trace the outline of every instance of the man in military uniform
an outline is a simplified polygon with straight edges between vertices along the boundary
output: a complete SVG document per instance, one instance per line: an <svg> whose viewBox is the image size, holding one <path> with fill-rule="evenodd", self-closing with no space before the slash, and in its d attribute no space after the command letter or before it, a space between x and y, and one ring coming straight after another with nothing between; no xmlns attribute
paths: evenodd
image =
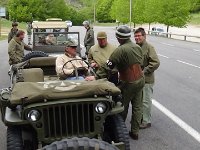
<svg viewBox="0 0 200 150"><path fill-rule="evenodd" d="M92 28L91 29L90 25L88 21L84 21L83 24L86 30L86 34L84 40L84 45L86 48L86 55L88 55L88 52L91 47L95 44L94 37L94 32Z"/></svg>
<svg viewBox="0 0 200 150"><path fill-rule="evenodd" d="M144 57L143 70L145 77L145 85L143 91L143 113L142 122L140 126L141 129L145 129L146 128L151 127L151 113L152 97L153 93L154 77L154 71L159 67L160 63L159 59L153 46L149 44L146 40L146 34L144 29L142 28L138 28L134 33L135 40L138 45L142 48Z"/></svg>
<svg viewBox="0 0 200 150"><path fill-rule="evenodd" d="M27 25L27 29L28 41L28 45L31 45L31 41L32 31L32 23L30 22L29 21Z"/></svg>
<svg viewBox="0 0 200 150"><path fill-rule="evenodd" d="M107 38L107 34L104 32L98 32L97 37L98 44L95 45L90 48L88 55L88 60L91 65L91 66L95 68L95 70L99 70L97 69L99 68L104 64L105 64L108 59L113 52L117 47L109 43L108 44Z"/></svg>
<svg viewBox="0 0 200 150"><path fill-rule="evenodd" d="M120 84L118 85L120 88L122 92L123 102L125 108L123 113L122 114L123 119L126 120L128 112L129 104L131 101L132 105L132 113L131 126L131 130L129 134L133 140L138 140L139 126L141 121L142 115L142 102L143 96L142 91L145 83L144 82L144 78L141 66L143 62L143 54L141 48L130 40L131 34L131 30L129 27L125 26L119 26L117 29L116 33L116 37L120 45L111 55L108 61L107 60L107 65L111 70L116 69L118 70L119 74ZM112 81L112 77L109 77L114 73L109 73L105 71L107 69L101 69L106 67L102 66L97 73L96 79L106 77L106 73L108 78ZM93 78L91 77L87 77L86 80L93 80Z"/></svg>
<svg viewBox="0 0 200 150"><path fill-rule="evenodd" d="M66 45L64 54L57 57L56 62L56 70L57 74L61 80L66 80L64 79L71 80L84 80L84 76L86 76L88 71L88 67L86 63L83 61L82 61L80 57L76 55L77 53L76 51L77 45L74 41L70 40L64 45ZM77 70L80 76L76 77L75 72L75 68L77 68ZM74 60L70 62L69 62L70 60ZM78 69L81 68L81 70ZM78 59L80 60L77 60ZM70 63L67 63L68 62Z"/></svg>
<svg viewBox="0 0 200 150"><path fill-rule="evenodd" d="M28 50L32 50L32 48L25 44L23 41L25 34L25 32L21 30L18 30L15 37L9 42L8 48L9 60L9 64L11 65L16 64L21 62L24 56L24 49Z"/></svg>
<svg viewBox="0 0 200 150"><path fill-rule="evenodd" d="M18 30L17 26L18 28L18 23L17 22L13 22L12 24L12 28L9 33L8 36L8 44L10 42L13 37L15 37Z"/></svg>

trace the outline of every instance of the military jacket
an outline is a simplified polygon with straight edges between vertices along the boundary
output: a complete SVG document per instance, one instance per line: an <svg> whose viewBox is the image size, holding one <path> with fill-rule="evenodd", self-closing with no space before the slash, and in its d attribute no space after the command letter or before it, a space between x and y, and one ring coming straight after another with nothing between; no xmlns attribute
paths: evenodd
<svg viewBox="0 0 200 150"><path fill-rule="evenodd" d="M143 53L144 59L143 66L143 70L145 77L145 83L152 84L154 83L155 79L154 75L154 71L159 67L160 63L160 62L157 55L155 50L154 47L145 41L144 41L141 46Z"/></svg>
<svg viewBox="0 0 200 150"><path fill-rule="evenodd" d="M141 72L141 67L143 63L143 55L142 50L139 46L135 44L129 39L124 44L119 46L111 55L108 61L107 60L107 65L103 65L97 72L96 75L96 79L108 77L107 78L111 77L111 79L113 75L116 76L116 72L119 71L120 74L127 72L128 69L129 71L130 66L135 65L137 64L140 68L139 72L140 70ZM127 76L131 76L131 74L127 74Z"/></svg>
<svg viewBox="0 0 200 150"><path fill-rule="evenodd" d="M8 49L9 59L9 63L10 65L20 63L22 60L24 56L24 49L29 50L31 50L31 48L22 41L21 41L16 37L15 37L9 42Z"/></svg>
<svg viewBox="0 0 200 150"><path fill-rule="evenodd" d="M11 29L8 35L8 44L10 42L13 37L15 37L18 30L19 29L15 30Z"/></svg>
<svg viewBox="0 0 200 150"><path fill-rule="evenodd" d="M143 55L142 51L140 47L134 43L129 39L124 44L119 46L112 54L109 59L110 65L114 67L114 66L120 71L118 72L125 70L131 65L135 64L139 64L142 65L143 63Z"/></svg>
<svg viewBox="0 0 200 150"><path fill-rule="evenodd" d="M94 41L94 32L92 28L88 28L90 29L87 29L86 34L84 40L84 45L87 46L93 46L95 42Z"/></svg>

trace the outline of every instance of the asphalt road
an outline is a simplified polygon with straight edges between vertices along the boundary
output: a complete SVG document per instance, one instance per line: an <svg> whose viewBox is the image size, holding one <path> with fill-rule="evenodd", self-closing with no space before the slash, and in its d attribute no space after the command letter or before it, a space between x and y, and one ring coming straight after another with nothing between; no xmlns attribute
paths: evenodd
<svg viewBox="0 0 200 150"><path fill-rule="evenodd" d="M140 132L138 141L134 141L130 139L131 143L131 149L134 150L138 149L141 150L199 150L200 148L200 83L200 43L195 43L176 40L152 36L148 36L147 39L156 49L162 64L156 72L156 82L154 88L154 97L152 109L152 127L148 129L142 130ZM7 87L9 86L9 79L7 75L7 71L9 68L7 50L7 41L0 41L0 88ZM107 31L109 42L113 44L118 45L114 32L115 32L114 27L94 27L95 37L98 31ZM0 121L0 150L6 150L6 129ZM83 27L72 27L70 31L79 31L81 36L81 41L83 41L85 31ZM130 129L130 112L126 123L128 128Z"/></svg>

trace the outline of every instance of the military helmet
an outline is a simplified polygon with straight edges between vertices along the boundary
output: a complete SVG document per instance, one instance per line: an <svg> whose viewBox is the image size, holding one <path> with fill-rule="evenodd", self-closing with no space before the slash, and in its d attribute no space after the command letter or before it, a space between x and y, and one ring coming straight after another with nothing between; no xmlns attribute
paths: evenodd
<svg viewBox="0 0 200 150"><path fill-rule="evenodd" d="M13 22L12 25L12 27L17 26L18 26L18 23L17 22Z"/></svg>
<svg viewBox="0 0 200 150"><path fill-rule="evenodd" d="M82 24L85 26L89 26L90 25L89 21L84 21Z"/></svg>
<svg viewBox="0 0 200 150"><path fill-rule="evenodd" d="M116 31L116 37L120 39L129 39L131 36L131 30L128 26L124 25L120 26L119 26Z"/></svg>

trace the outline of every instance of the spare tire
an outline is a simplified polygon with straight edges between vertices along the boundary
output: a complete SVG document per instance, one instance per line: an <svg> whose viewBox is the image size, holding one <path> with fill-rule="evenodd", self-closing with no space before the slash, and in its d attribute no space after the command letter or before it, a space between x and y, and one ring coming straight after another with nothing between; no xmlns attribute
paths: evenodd
<svg viewBox="0 0 200 150"><path fill-rule="evenodd" d="M32 58L39 57L48 57L48 54L45 53L41 51L33 51L25 55L23 59L22 58L22 62L23 62Z"/></svg>
<svg viewBox="0 0 200 150"><path fill-rule="evenodd" d="M120 150L116 147L115 146L103 141L95 139L90 139L86 137L80 138L74 137L76 138L69 139L65 139L61 141L59 141L53 142L53 143L42 148L42 150L80 150L78 149L85 150Z"/></svg>

